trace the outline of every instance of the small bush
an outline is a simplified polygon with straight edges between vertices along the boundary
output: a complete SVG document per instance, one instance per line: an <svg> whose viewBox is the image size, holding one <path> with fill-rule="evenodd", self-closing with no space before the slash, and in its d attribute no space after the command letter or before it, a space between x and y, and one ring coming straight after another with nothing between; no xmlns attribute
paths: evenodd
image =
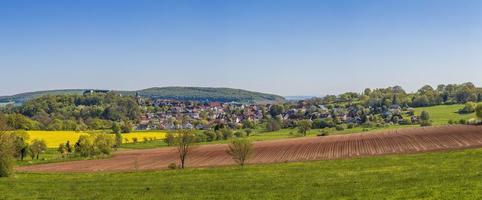
<svg viewBox="0 0 482 200"><path fill-rule="evenodd" d="M173 133L169 132L168 132L165 137L164 140L164 141L168 146L172 146L173 145L175 141L175 137Z"/></svg>
<svg viewBox="0 0 482 200"><path fill-rule="evenodd" d="M197 143L206 142L207 140L207 136L205 134L201 133L197 134L195 134L195 142Z"/></svg>
<svg viewBox="0 0 482 200"><path fill-rule="evenodd" d="M423 121L419 124L423 127L430 126L432 126L432 123L429 121Z"/></svg>
<svg viewBox="0 0 482 200"><path fill-rule="evenodd" d="M412 123L412 121L411 120L407 118L408 119L402 119L399 124L402 125L411 125Z"/></svg>
<svg viewBox="0 0 482 200"><path fill-rule="evenodd" d="M322 130L316 135L321 137L322 136L328 136L329 135L329 131L325 129Z"/></svg>
<svg viewBox="0 0 482 200"><path fill-rule="evenodd" d="M337 125L335 129L338 131L341 131L345 130L345 126L343 125Z"/></svg>
<svg viewBox="0 0 482 200"><path fill-rule="evenodd" d="M135 145L138 141L138 138L137 137L133 137L132 140Z"/></svg>
<svg viewBox="0 0 482 200"><path fill-rule="evenodd" d="M448 119L448 124L453 125L451 124L455 124L455 123L451 118L449 121Z"/></svg>
<svg viewBox="0 0 482 200"><path fill-rule="evenodd" d="M224 140L227 140L232 138L233 136L233 132L229 129L222 129L221 132Z"/></svg>
<svg viewBox="0 0 482 200"><path fill-rule="evenodd" d="M15 143L15 138L12 134L6 133L0 133L0 177L8 177L13 175L14 173L15 159L14 161L15 146L14 141Z"/></svg>
<svg viewBox="0 0 482 200"><path fill-rule="evenodd" d="M168 169L174 170L178 168L176 164L175 163L171 163L168 165Z"/></svg>
<svg viewBox="0 0 482 200"><path fill-rule="evenodd" d="M206 137L206 141L211 142L211 141L215 141L217 137L216 133L213 131L207 130L209 131L204 131L203 133Z"/></svg>
<svg viewBox="0 0 482 200"><path fill-rule="evenodd" d="M235 137L240 138L241 138L245 137L245 133L238 131L234 133Z"/></svg>
<svg viewBox="0 0 482 200"><path fill-rule="evenodd" d="M459 124L465 124L463 125L467 124L467 120L465 119L460 119L459 122Z"/></svg>
<svg viewBox="0 0 482 200"><path fill-rule="evenodd" d="M353 123L349 123L347 127L349 129L351 129L355 127L355 124Z"/></svg>

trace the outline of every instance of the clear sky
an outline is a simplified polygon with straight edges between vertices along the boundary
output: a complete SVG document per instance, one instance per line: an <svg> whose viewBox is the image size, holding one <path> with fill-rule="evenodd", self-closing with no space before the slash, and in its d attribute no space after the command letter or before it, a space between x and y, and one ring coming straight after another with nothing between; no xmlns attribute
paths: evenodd
<svg viewBox="0 0 482 200"><path fill-rule="evenodd" d="M79 1L63 0L54 1L48 0L0 0L0 96L22 92L51 89L88 88L132 90L156 86L203 86L240 88L283 95L319 95L351 91L359 92L366 87L383 87L399 85L412 92L425 84L458 83L470 81L477 85L482 86L482 1L476 0L451 1L437 0L388 0L372 1L352 0L315 1L253 0L221 0L217 1L201 0L154 0L150 1L132 0L83 0Z"/></svg>

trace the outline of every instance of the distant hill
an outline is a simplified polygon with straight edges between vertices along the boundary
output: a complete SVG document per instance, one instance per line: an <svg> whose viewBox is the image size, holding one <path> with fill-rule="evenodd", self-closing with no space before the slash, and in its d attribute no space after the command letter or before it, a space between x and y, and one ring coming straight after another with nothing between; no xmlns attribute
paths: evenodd
<svg viewBox="0 0 482 200"><path fill-rule="evenodd" d="M283 97L276 95L250 91L238 89L226 88L193 87L192 87L157 87L134 91L113 91L125 95L134 96L136 93L143 97L150 98L185 100L189 100L213 102L228 102L251 103L267 103L280 102L285 100ZM67 90L54 90L23 93L10 96L0 96L0 102L10 102L21 103L40 96L47 95L72 94L82 94L87 91L92 89L71 89Z"/></svg>

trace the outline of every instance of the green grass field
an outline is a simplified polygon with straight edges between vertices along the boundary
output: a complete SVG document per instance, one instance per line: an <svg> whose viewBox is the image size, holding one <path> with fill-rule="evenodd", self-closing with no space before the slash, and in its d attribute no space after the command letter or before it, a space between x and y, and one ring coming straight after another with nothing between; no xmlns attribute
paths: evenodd
<svg viewBox="0 0 482 200"><path fill-rule="evenodd" d="M230 167L151 172L122 173L66 174L41 174L19 173L14 178L0 178L0 199L479 199L482 195L482 149L470 150L404 155L397 155L341 160L317 161L313 162L253 165L244 168Z"/></svg>
<svg viewBox="0 0 482 200"><path fill-rule="evenodd" d="M461 104L456 104L454 105L444 105L428 107L415 108L415 114L419 116L422 111L426 111L429 112L430 117L434 125L439 125L448 124L449 119L450 120L459 121L460 119L464 119L468 120L472 118L476 118L475 113L467 114L459 114L458 111L465 106Z"/></svg>
<svg viewBox="0 0 482 200"><path fill-rule="evenodd" d="M300 137L302 137L298 135L298 129L282 129L278 131L271 132L267 132L260 128L255 131L248 139L255 141L261 141L278 139L282 139ZM346 134L357 133L366 131L385 130L402 128L413 127L415 126L397 125L391 125L393 126L377 127L370 128L356 127L351 129L347 129L340 131L335 130L335 128L327 128L330 135ZM162 140L158 140L154 141L150 141L146 143L143 142L123 144L122 147L124 149L147 149L152 148L167 147L167 144ZM307 132L307 137L315 137L319 132L320 134L321 129L312 129ZM231 140L220 140L216 141L200 143L203 145L206 144L220 144L229 143ZM201 130L197 132L202 132Z"/></svg>

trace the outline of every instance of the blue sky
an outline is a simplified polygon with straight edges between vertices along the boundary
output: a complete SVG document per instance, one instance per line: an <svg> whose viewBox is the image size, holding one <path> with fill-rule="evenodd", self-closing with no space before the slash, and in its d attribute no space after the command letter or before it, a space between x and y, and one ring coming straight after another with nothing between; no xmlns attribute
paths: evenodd
<svg viewBox="0 0 482 200"><path fill-rule="evenodd" d="M70 0L48 1L0 0L0 95L39 90L74 88L97 88L130 90L158 86L203 86L239 88L285 95L320 95L351 91L358 92L367 87L382 87L400 85L412 92L425 84L472 82L482 86L482 1L407 0L359 1L338 0L328 1L290 1L278 0L234 1L226 0L214 1L202 0L192 1L176 0L142 1Z"/></svg>

